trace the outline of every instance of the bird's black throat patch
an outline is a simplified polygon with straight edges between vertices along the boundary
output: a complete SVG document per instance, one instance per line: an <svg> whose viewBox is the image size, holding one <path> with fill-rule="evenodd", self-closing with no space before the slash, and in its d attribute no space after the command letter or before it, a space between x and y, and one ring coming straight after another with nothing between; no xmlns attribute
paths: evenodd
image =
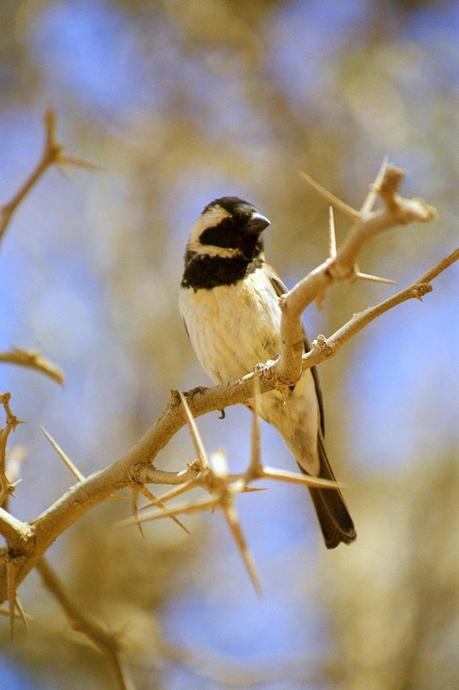
<svg viewBox="0 0 459 690"><path fill-rule="evenodd" d="M252 257L259 253L259 246L260 242L258 234L247 232L246 227L247 222L250 218L249 214L245 215L240 214L239 216L225 218L216 225L205 229L202 233L199 239L200 244L204 246L208 245L216 247L237 249L246 257Z"/></svg>
<svg viewBox="0 0 459 690"><path fill-rule="evenodd" d="M215 287L234 284L242 280L257 269L262 267L264 261L260 256L256 256L250 260L242 256L227 257L213 256L187 251L185 257L185 268L181 284L182 288L191 288L195 290L202 289L211 289Z"/></svg>

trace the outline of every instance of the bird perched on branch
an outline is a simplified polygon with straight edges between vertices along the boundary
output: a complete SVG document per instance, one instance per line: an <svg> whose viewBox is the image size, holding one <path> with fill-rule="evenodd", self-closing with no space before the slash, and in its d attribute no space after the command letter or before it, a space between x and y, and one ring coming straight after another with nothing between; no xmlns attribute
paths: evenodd
<svg viewBox="0 0 459 690"><path fill-rule="evenodd" d="M208 204L194 225L186 248L184 269L179 298L180 310L194 350L203 368L215 383L224 383L237 378L253 370L256 364L275 358L280 350L280 333L281 313L279 298L287 289L271 267L265 263L261 234L271 223L253 205L236 197L222 197ZM308 475L334 480L334 476L324 448L324 419L322 399L317 370L307 369L296 384L285 393L274 390L260 395L260 415L277 429L295 458L302 472ZM335 548L340 542L349 543L355 539L356 531L339 489L309 488L327 548ZM304 343L306 352L309 348L305 334Z"/></svg>

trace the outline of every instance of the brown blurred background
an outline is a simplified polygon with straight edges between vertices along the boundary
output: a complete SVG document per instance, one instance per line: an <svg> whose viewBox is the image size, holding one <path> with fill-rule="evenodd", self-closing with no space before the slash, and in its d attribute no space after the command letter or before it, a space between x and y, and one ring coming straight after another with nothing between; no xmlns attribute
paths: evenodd
<svg viewBox="0 0 459 690"><path fill-rule="evenodd" d="M23 204L2 245L0 277L1 350L13 345L37 348L65 369L66 382L63 390L36 374L2 365L0 389L12 391L14 413L28 422L14 434L15 452L28 451L12 509L19 518L32 519L73 482L40 434L39 425L46 427L86 475L111 462L132 445L163 408L169 389L208 384L193 356L176 308L183 250L190 224L212 198L233 193L253 202L272 219L266 253L290 285L325 257L327 207L297 175L302 168L350 203L358 207L385 154L408 171L404 192L424 197L441 211L433 225L411 226L379 238L362 258L361 267L408 284L453 248L457 232L459 12L455 2L352 0L348 2L319 1L159 0L2 0L0 7L0 200L8 200L40 153L43 109L50 104L59 116L59 136L70 152L104 167L104 172L73 171L71 184L53 169ZM266 596L257 601L219 515L204 515L186 520L193 534L188 538L172 523L149 525L145 541L136 531L114 531L113 522L129 513L129 501L110 502L96 509L63 536L48 556L77 602L123 635L137 689L243 688L332 690L451 690L459 685L458 634L458 369L457 268L441 275L423 304L409 303L383 317L320 369L326 402L327 444L340 478L348 484L347 497L360 535L356 544L329 553L324 550L311 508L301 488L270 486L267 492L240 497L238 506ZM10 643L6 619L1 628L1 690L102 689L114 687L104 662L70 627L33 572L20 591L26 610L34 616L31 632ZM304 316L310 336L332 332L356 311L390 295L394 288L356 284L334 288L320 314L314 308ZM198 422L209 450L226 447L232 469L243 467L248 457L250 417L243 409L230 409L224 422L212 414ZM159 467L180 469L194 456L188 435L182 431L159 456ZM272 465L293 469L292 459L272 430L263 426L264 459ZM339 238L348 224L337 216Z"/></svg>

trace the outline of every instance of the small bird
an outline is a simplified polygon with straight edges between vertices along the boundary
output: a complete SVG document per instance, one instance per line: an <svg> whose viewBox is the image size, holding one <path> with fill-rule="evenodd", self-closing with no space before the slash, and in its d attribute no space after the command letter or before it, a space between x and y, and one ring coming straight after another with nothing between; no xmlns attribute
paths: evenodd
<svg viewBox="0 0 459 690"><path fill-rule="evenodd" d="M253 370L257 364L276 358L280 350L280 333L281 313L279 298L287 289L273 269L265 262L261 235L271 222L251 204L237 197L217 198L207 205L193 226L186 249L179 301L180 312L197 358L214 383L221 384L240 377ZM324 415L322 397L317 370L313 368L305 371L297 383L284 393L274 390L260 395L260 416L276 428L289 448L303 473L316 477L335 480L324 446ZM339 490L310 488L310 492L327 548L335 548L340 542L348 543L357 538L353 523ZM304 335L305 352L310 348Z"/></svg>

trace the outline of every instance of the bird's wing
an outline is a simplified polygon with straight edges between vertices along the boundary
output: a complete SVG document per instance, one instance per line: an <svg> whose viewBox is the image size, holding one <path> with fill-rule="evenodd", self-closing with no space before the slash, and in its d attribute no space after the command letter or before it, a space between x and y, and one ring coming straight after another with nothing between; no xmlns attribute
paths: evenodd
<svg viewBox="0 0 459 690"><path fill-rule="evenodd" d="M189 334L185 319L183 317L182 320L186 333L189 339L189 336L190 338Z"/></svg>
<svg viewBox="0 0 459 690"><path fill-rule="evenodd" d="M323 399L318 372L316 367L312 367L310 370L313 377L319 410L320 420L320 426L323 436L325 433L325 423ZM288 289L272 266L266 263L263 263L263 268L273 287L276 293L279 297L287 292ZM303 332L305 352L309 352L310 348L309 342L305 331L303 327Z"/></svg>

